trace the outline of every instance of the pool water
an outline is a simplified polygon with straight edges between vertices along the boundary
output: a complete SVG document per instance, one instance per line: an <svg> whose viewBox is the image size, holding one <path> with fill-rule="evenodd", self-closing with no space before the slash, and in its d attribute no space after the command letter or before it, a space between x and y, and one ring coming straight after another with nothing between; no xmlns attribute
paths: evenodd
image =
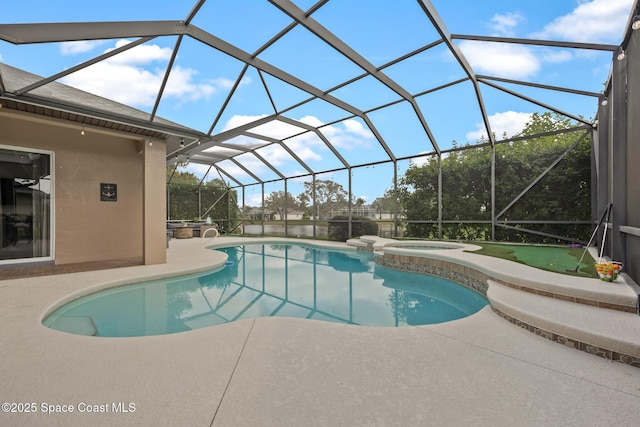
<svg viewBox="0 0 640 427"><path fill-rule="evenodd" d="M70 333L111 337L144 336L176 333L244 319L265 316L285 316L360 325L392 327L440 323L461 318L477 312L488 303L483 296L469 289L442 278L387 269L376 265L372 253L329 250L298 244L250 244L217 249L228 254L228 261L223 269L203 274L153 281L110 289L82 297L59 308L44 320L45 326Z"/></svg>

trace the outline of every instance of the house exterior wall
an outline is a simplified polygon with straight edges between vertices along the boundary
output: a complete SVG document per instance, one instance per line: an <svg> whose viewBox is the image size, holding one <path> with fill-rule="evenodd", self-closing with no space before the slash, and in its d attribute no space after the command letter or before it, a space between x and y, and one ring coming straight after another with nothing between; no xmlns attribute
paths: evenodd
<svg viewBox="0 0 640 427"><path fill-rule="evenodd" d="M54 259L56 264L140 257L144 258L145 263L163 263L166 258L164 239L164 142L154 141L152 150L145 152L145 141L105 131L85 128L85 134L81 136L81 125L2 109L0 113L0 144L19 148L48 150L54 152L53 176L54 182ZM100 183L117 184L117 201L100 201ZM145 199L145 178L149 183L159 175L160 183L152 184L149 197ZM153 243L160 245L160 249L150 249ZM157 191L158 184L162 187L162 191ZM157 230L148 229L159 225ZM145 239L149 247L145 250ZM155 200L149 201L152 194Z"/></svg>

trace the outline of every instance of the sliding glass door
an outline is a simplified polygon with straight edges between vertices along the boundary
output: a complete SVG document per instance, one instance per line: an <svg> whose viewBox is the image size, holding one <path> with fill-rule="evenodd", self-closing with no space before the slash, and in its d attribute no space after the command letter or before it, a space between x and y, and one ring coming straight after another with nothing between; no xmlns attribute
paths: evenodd
<svg viewBox="0 0 640 427"><path fill-rule="evenodd" d="M0 264L7 264L32 261L44 261L53 259L52 244L52 196L53 184L51 175L53 158L53 153L49 152L21 149L0 145Z"/></svg>

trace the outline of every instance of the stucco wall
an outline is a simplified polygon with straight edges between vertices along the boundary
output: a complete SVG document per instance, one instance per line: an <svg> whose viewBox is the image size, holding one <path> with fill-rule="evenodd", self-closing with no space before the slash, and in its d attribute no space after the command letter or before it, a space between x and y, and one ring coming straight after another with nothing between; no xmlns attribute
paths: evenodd
<svg viewBox="0 0 640 427"><path fill-rule="evenodd" d="M144 253L144 195L145 155L138 152L145 145L141 141L118 135L101 134L87 128L82 136L79 125L70 127L68 123L50 119L42 119L0 110L0 144L12 146L49 150L54 152L55 204L55 264L135 257L142 257ZM118 184L117 202L100 201L100 183ZM161 151L163 144L157 143L155 147ZM160 218L164 218L164 211L156 213ZM155 213L147 212L151 219Z"/></svg>

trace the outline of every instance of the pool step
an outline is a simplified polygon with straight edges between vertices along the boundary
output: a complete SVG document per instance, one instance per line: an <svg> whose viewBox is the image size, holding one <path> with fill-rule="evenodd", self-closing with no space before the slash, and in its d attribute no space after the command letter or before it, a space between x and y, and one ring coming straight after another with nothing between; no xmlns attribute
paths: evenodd
<svg viewBox="0 0 640 427"><path fill-rule="evenodd" d="M490 280L487 295L493 309L503 317L520 326L546 338L594 354L613 360L617 360L640 367L640 316L630 313L560 300L517 290Z"/></svg>

